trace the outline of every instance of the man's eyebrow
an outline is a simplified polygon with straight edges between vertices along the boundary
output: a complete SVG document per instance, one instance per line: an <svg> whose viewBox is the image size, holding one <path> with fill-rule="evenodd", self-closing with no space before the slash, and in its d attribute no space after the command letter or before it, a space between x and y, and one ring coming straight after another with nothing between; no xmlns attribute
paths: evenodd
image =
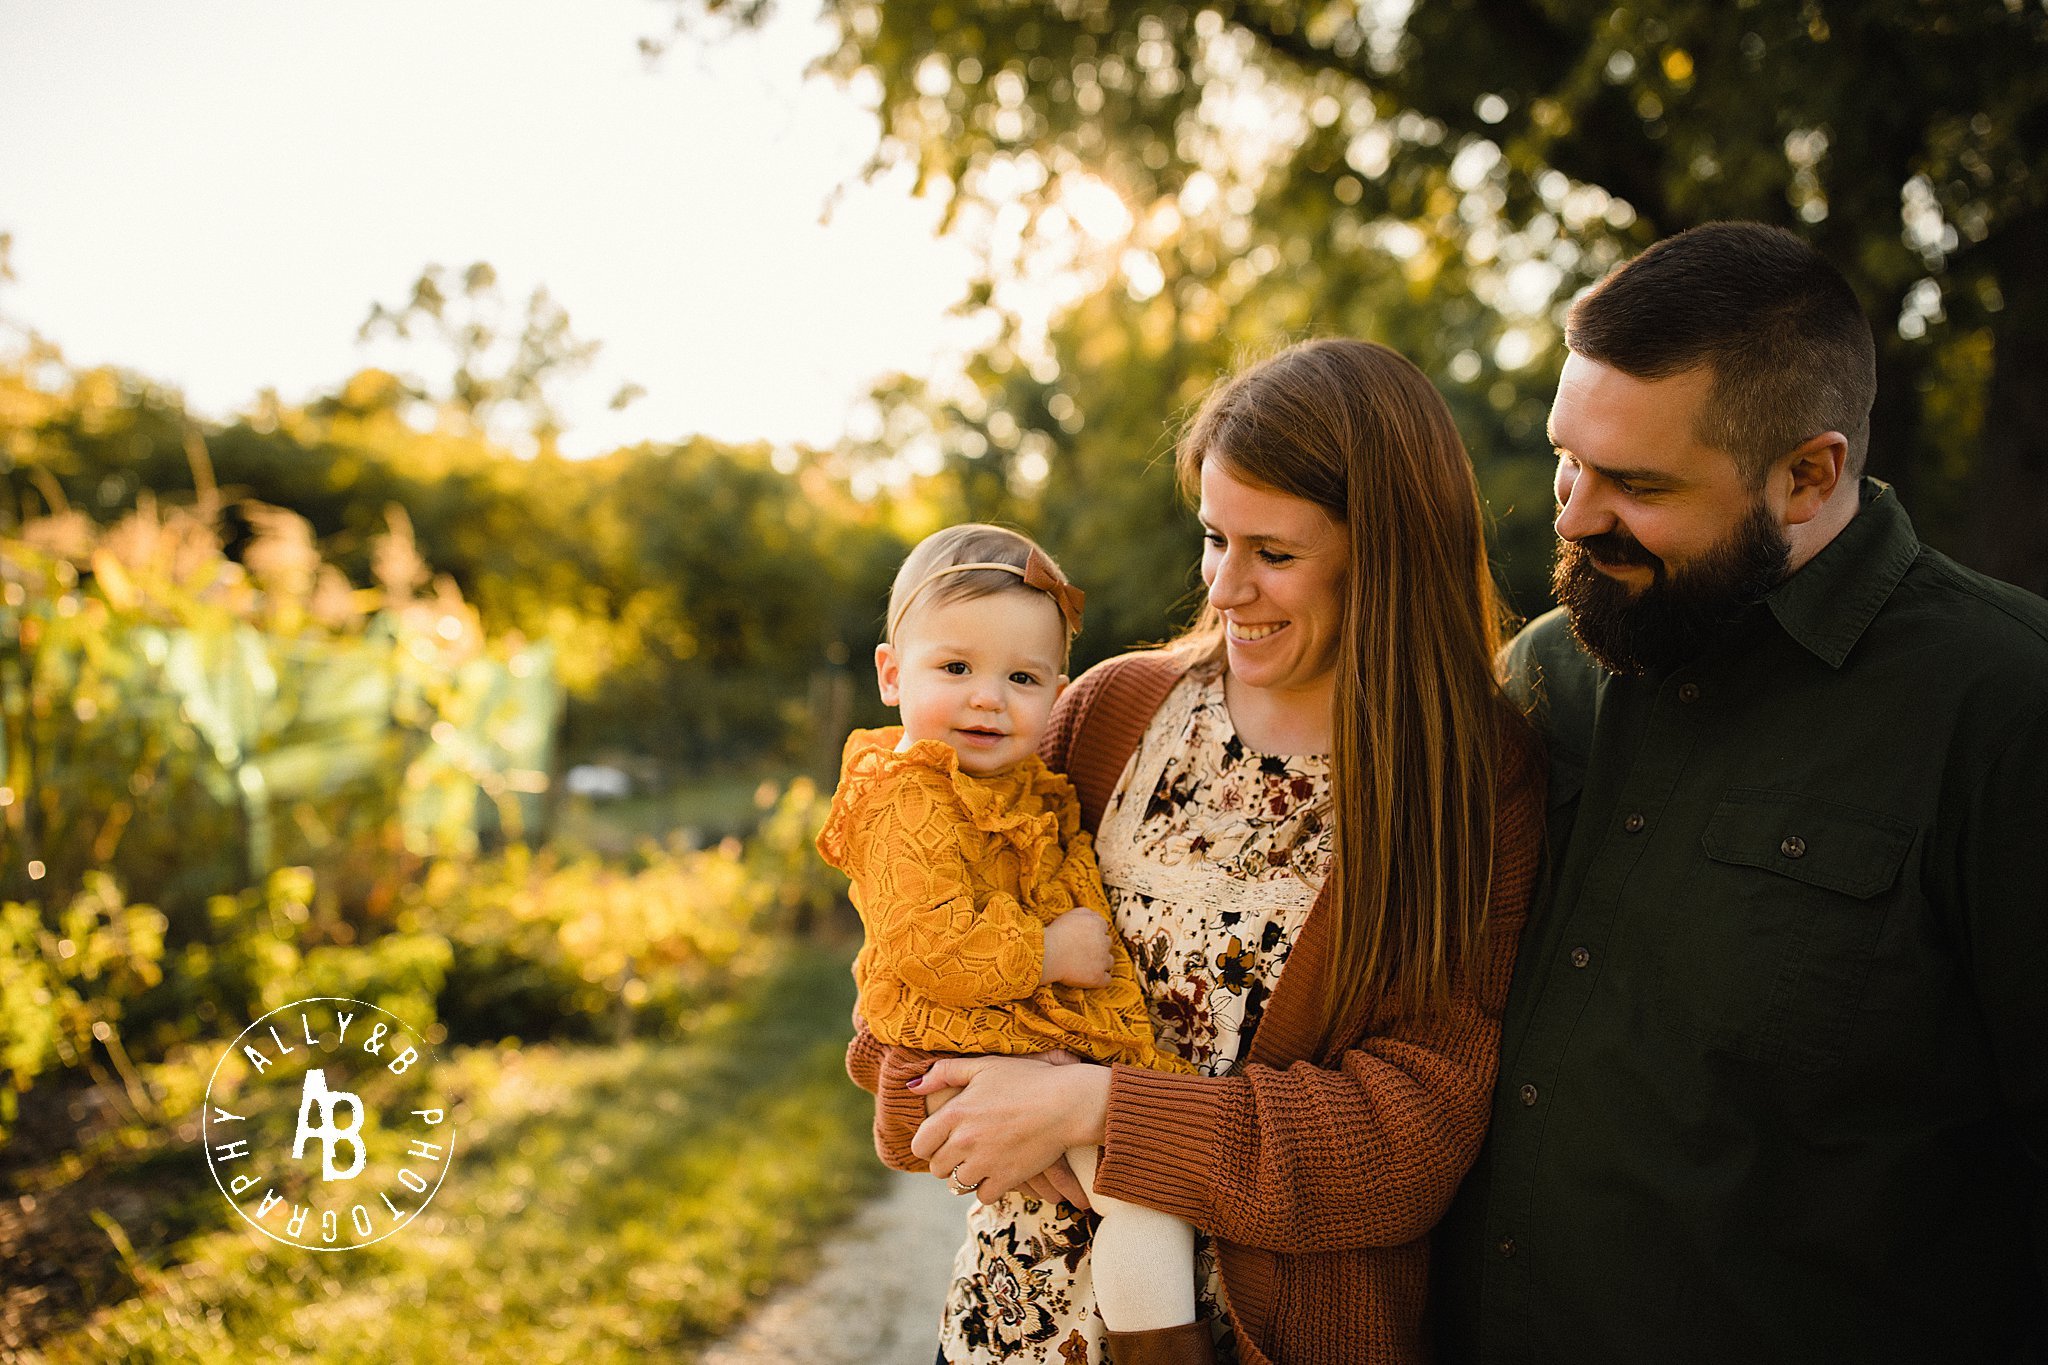
<svg viewBox="0 0 2048 1365"><path fill-rule="evenodd" d="M1674 488L1687 486L1688 480L1672 472L1646 467L1607 465L1595 463L1553 442L1553 449L1558 455L1570 458L1576 463L1612 481L1632 483L1651 483Z"/></svg>

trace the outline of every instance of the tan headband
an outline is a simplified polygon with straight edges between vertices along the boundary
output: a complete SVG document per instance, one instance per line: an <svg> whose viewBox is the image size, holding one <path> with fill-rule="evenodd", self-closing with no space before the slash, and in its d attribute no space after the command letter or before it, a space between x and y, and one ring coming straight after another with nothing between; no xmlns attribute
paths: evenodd
<svg viewBox="0 0 2048 1365"><path fill-rule="evenodd" d="M950 574L983 569L999 570L1015 574L1028 586L1045 592L1053 598L1060 611L1069 637L1079 632L1086 593L1060 577L1049 559L1034 546L1023 568L1003 562L977 562L950 566L933 572L922 580L903 598L889 624L889 638L893 641L902 620L917 597L935 580Z"/></svg>

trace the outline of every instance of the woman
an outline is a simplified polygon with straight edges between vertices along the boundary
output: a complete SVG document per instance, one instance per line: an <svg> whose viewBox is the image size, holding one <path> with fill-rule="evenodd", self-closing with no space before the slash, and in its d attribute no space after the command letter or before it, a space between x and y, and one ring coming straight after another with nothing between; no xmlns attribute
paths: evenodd
<svg viewBox="0 0 2048 1365"><path fill-rule="evenodd" d="M1201 510L1208 601L1194 628L1168 648L1114 658L1083 675L1062 699L1041 752L1077 785L1120 931L1140 966L1158 1036L1198 1067L1194 1077L1012 1056L930 1060L855 1038L848 1070L878 1095L877 1143L886 1160L978 1192L941 1333L942 1362L1103 1360L1105 1343L1089 1294L1086 1215L1046 1195L1080 1196L1059 1158L1066 1147L1100 1143L1099 1190L1185 1218L1205 1234L1196 1278L1219 1358L1258 1362L1421 1360L1429 1233L1480 1146L1497 1062L1498 1021L1538 856L1541 780L1524 727L1492 671L1505 624L1489 569L1472 469L1442 399L1414 366L1380 345L1330 339L1297 346L1222 383L1203 404L1176 452L1181 485ZM1116 1362L1208 1359L1209 1332L1190 1338L1112 1343Z"/></svg>

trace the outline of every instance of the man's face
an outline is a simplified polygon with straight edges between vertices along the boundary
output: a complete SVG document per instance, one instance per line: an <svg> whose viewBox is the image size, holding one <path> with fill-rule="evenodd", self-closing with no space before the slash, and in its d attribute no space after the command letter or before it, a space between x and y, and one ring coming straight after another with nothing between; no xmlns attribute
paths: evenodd
<svg viewBox="0 0 2048 1365"><path fill-rule="evenodd" d="M1745 480L1731 455L1697 440L1696 418L1713 382L1704 368L1656 380L1642 380L1572 353L1564 364L1549 429L1558 458L1556 478L1558 552L1552 586L1581 645L1609 670L1627 674L1660 673L1701 651L1734 615L1784 579L1790 558L1781 517Z"/></svg>

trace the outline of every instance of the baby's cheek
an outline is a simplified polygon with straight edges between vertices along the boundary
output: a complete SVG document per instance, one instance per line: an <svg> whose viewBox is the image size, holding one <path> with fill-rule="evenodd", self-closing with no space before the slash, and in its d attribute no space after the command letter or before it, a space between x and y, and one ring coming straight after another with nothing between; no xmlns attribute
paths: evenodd
<svg viewBox="0 0 2048 1365"><path fill-rule="evenodd" d="M1028 747L1035 750L1042 739L1049 722L1052 705L1051 701L1034 699L1032 704L1019 710L1015 731L1019 740Z"/></svg>

